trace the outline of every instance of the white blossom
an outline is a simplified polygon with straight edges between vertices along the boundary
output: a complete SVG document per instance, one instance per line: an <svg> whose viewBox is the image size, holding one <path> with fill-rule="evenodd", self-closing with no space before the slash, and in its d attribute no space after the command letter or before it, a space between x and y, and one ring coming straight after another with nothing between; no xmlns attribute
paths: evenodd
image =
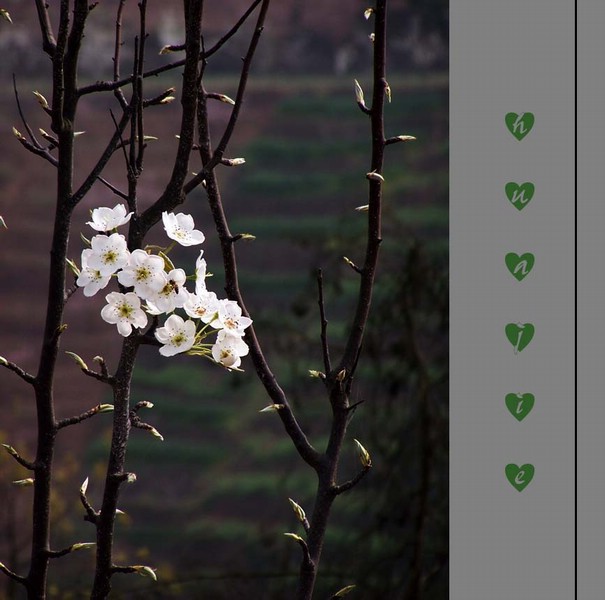
<svg viewBox="0 0 605 600"><path fill-rule="evenodd" d="M199 295L206 291L206 282L205 284L207 264L206 261L203 257L203 250L201 250L199 256L196 261L195 268L195 293Z"/></svg>
<svg viewBox="0 0 605 600"><path fill-rule="evenodd" d="M212 355L215 361L220 364L229 369L237 369L241 363L241 357L248 354L249 350L247 345L240 336L223 329L218 332L217 338L215 343L212 347Z"/></svg>
<svg viewBox="0 0 605 600"><path fill-rule="evenodd" d="M93 220L86 223L95 230L101 232L107 232L127 223L130 219L133 213L131 212L127 214L125 205L119 204L112 209L105 207L97 208L93 210L91 216Z"/></svg>
<svg viewBox="0 0 605 600"><path fill-rule="evenodd" d="M99 269L91 268L88 263L90 257L93 253L92 249L86 249L82 251L81 259L82 267L79 275L76 281L77 286L85 288L83 290L84 295L88 297L94 296L99 290L105 288L111 279L111 275L102 275Z"/></svg>
<svg viewBox="0 0 605 600"><path fill-rule="evenodd" d="M101 234L94 236L91 241L91 245L92 253L88 255L88 267L99 270L102 276L111 275L123 267L128 263L129 253L125 237L119 233L114 233L109 236Z"/></svg>
<svg viewBox="0 0 605 600"><path fill-rule="evenodd" d="M171 356L188 351L194 345L196 332L196 326L193 320L184 321L180 316L173 314L166 321L163 327L158 328L155 332L155 336L163 345L159 351L162 356Z"/></svg>
<svg viewBox="0 0 605 600"><path fill-rule="evenodd" d="M169 313L175 310L175 308L182 308L188 297L188 293L184 286L186 279L186 275L183 269L178 268L170 271L166 276L166 282L164 286L146 301L162 313Z"/></svg>
<svg viewBox="0 0 605 600"><path fill-rule="evenodd" d="M132 327L142 328L147 325L147 316L141 308L140 299L135 293L131 292L124 294L116 292L112 292L106 296L107 305L102 309L101 313L102 319L111 324L116 324L118 331L122 336L126 337L130 335L132 331Z"/></svg>
<svg viewBox="0 0 605 600"><path fill-rule="evenodd" d="M210 324L217 329L224 329L235 335L242 336L244 333L244 329L248 327L252 322L250 318L243 316L241 308L235 301L224 299L219 301L217 318Z"/></svg>
<svg viewBox="0 0 605 600"><path fill-rule="evenodd" d="M168 280L164 268L164 260L159 256L147 254L144 250L139 249L132 251L126 267L118 273L118 281L126 287L133 287L136 294L143 299L147 299L151 297L165 286Z"/></svg>
<svg viewBox="0 0 605 600"><path fill-rule="evenodd" d="M187 214L181 213L175 214L173 213L163 212L162 217L164 228L168 237L176 241L181 245L186 246L190 246L200 244L205 240L205 236L201 231L194 229L195 225L192 216Z"/></svg>
<svg viewBox="0 0 605 600"><path fill-rule="evenodd" d="M204 290L195 294L189 293L188 298L185 302L183 307L188 316L193 318L202 320L206 324L214 320L218 312L219 304L219 300L214 292Z"/></svg>

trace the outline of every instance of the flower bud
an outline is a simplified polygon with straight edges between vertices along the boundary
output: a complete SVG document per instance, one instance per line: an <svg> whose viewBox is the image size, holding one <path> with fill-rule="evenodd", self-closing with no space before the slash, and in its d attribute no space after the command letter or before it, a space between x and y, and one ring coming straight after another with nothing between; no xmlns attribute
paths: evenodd
<svg viewBox="0 0 605 600"><path fill-rule="evenodd" d="M11 446L7 444L2 444L2 445L11 456L15 457L19 456L17 451Z"/></svg>
<svg viewBox="0 0 605 600"><path fill-rule="evenodd" d="M87 477L82 484L80 488L80 493L81 495L85 495L88 487L89 479L88 477Z"/></svg>
<svg viewBox="0 0 605 600"><path fill-rule="evenodd" d="M7 10L2 8L1 10L0 8L0 17L1 17L8 22L12 24L13 23L9 13Z"/></svg>
<svg viewBox="0 0 605 600"><path fill-rule="evenodd" d="M365 204L367 205L362 205L355 208L356 211L361 212L368 212L369 208L369 205Z"/></svg>
<svg viewBox="0 0 605 600"><path fill-rule="evenodd" d="M7 367L8 363L7 359L1 356L0 357L0 364Z"/></svg>
<svg viewBox="0 0 605 600"><path fill-rule="evenodd" d="M239 166L243 164L245 164L246 160L242 157L237 157L239 158L227 159L223 159L222 162L224 165L233 167L234 166Z"/></svg>
<svg viewBox="0 0 605 600"><path fill-rule="evenodd" d="M69 357L73 359L76 364L78 364L79 367L84 370L89 370L89 369L87 365L80 356L73 352L68 351L64 351Z"/></svg>
<svg viewBox="0 0 605 600"><path fill-rule="evenodd" d="M301 506L292 499L288 498L289 501L298 519L303 524L306 520L306 516L305 512Z"/></svg>
<svg viewBox="0 0 605 600"><path fill-rule="evenodd" d="M0 214L0 225L2 225L5 229L9 229L8 228L4 219Z"/></svg>
<svg viewBox="0 0 605 600"><path fill-rule="evenodd" d="M372 8L367 8L364 12L364 16L366 20L369 20L370 16L374 13L374 9Z"/></svg>
<svg viewBox="0 0 605 600"><path fill-rule="evenodd" d="M375 41L375 33L372 33L368 36L370 40L373 44Z"/></svg>
<svg viewBox="0 0 605 600"><path fill-rule="evenodd" d="M24 487L33 486L34 484L34 479L32 478L27 478L25 479L12 481L12 484L17 486Z"/></svg>
<svg viewBox="0 0 605 600"><path fill-rule="evenodd" d="M36 97L38 102L43 109L49 109L49 105L46 99L40 92L36 91L32 92Z"/></svg>
<svg viewBox="0 0 605 600"><path fill-rule="evenodd" d="M360 460L362 466L367 468L372 466L370 454L368 452L358 440L354 439L355 444L356 444Z"/></svg>
<svg viewBox="0 0 605 600"><path fill-rule="evenodd" d="M336 376L336 380L340 382L344 381L345 378L347 373L346 370L347 369L342 369Z"/></svg>
<svg viewBox="0 0 605 600"><path fill-rule="evenodd" d="M335 598L339 598L345 596L355 588L356 588L356 585L348 585L336 592L333 597Z"/></svg>
<svg viewBox="0 0 605 600"><path fill-rule="evenodd" d="M72 552L84 549L88 549L93 547L96 546L96 542L87 542L83 543L76 543L71 546L71 550Z"/></svg>
<svg viewBox="0 0 605 600"><path fill-rule="evenodd" d="M392 91L390 86L386 81L385 83L385 92L388 102L391 103L392 97Z"/></svg>
<svg viewBox="0 0 605 600"><path fill-rule="evenodd" d="M23 135L13 126L12 129L13 135L20 141L24 141L25 139Z"/></svg>
<svg viewBox="0 0 605 600"><path fill-rule="evenodd" d="M149 430L149 432L155 437L162 441L164 440L164 438L159 432L159 431L152 427Z"/></svg>
<svg viewBox="0 0 605 600"><path fill-rule="evenodd" d="M157 577L154 570L151 567L143 565L137 565L133 567L134 571L138 574L142 576L146 576L151 578L155 581L157 581Z"/></svg>
<svg viewBox="0 0 605 600"><path fill-rule="evenodd" d="M112 404L100 404L98 408L98 414L110 412L114 412L114 405Z"/></svg>
<svg viewBox="0 0 605 600"><path fill-rule="evenodd" d="M383 176L375 171L373 171L366 174L366 178L370 180L378 181L383 182L385 181Z"/></svg>
<svg viewBox="0 0 605 600"><path fill-rule="evenodd" d="M168 104L174 101L175 99L175 97L170 95L165 97L159 101L159 104Z"/></svg>
<svg viewBox="0 0 605 600"><path fill-rule="evenodd" d="M304 542L303 538L298 535L294 533L286 532L288 533L284 533L283 535L292 539L293 539L298 542Z"/></svg>
<svg viewBox="0 0 605 600"><path fill-rule="evenodd" d="M252 235L254 234L246 233L242 233L240 238L241 240L252 241L256 240L256 236Z"/></svg>
<svg viewBox="0 0 605 600"><path fill-rule="evenodd" d="M284 404L272 404L260 410L259 413L271 412L280 410L280 409L284 408Z"/></svg>
<svg viewBox="0 0 605 600"><path fill-rule="evenodd" d="M363 90L361 86L357 80L356 79L354 80L355 86L355 94L357 103L365 106L365 102Z"/></svg>
<svg viewBox="0 0 605 600"><path fill-rule="evenodd" d="M314 378L325 379L326 376L325 375L323 372L315 370L308 370L310 377Z"/></svg>
<svg viewBox="0 0 605 600"><path fill-rule="evenodd" d="M136 474L134 473L127 473L126 476L126 482L130 484L136 482L137 478Z"/></svg>

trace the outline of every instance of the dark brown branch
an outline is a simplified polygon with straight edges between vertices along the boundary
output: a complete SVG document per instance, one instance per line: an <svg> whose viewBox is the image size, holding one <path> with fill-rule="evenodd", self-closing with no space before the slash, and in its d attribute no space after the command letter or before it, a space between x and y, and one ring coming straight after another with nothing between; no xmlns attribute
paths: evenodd
<svg viewBox="0 0 605 600"><path fill-rule="evenodd" d="M240 114L251 66L263 29L265 20L269 5L270 0L263 0L252 37L246 54L244 58L238 87L231 115L222 137L208 162L204 163L204 168L185 185L184 190L185 194L189 194L206 179L207 173L213 170L216 165L220 163L229 142L231 138Z"/></svg>
<svg viewBox="0 0 605 600"><path fill-rule="evenodd" d="M27 469L31 471L35 471L35 463L32 462L25 459L11 446L7 444L2 444L6 451L22 466Z"/></svg>
<svg viewBox="0 0 605 600"><path fill-rule="evenodd" d="M319 307L321 332L320 336L323 356L324 367L326 374L330 374L331 370L331 362L329 350L329 345L327 335L327 328L328 322L325 313L325 306L323 288L323 277L322 270L318 268L317 273L318 295L318 303Z"/></svg>
<svg viewBox="0 0 605 600"><path fill-rule="evenodd" d="M357 475L350 480L340 485L333 486L332 493L337 496L351 489L358 484L369 471L371 469L371 465L365 467L357 473Z"/></svg>
<svg viewBox="0 0 605 600"><path fill-rule="evenodd" d="M63 419L57 422L57 429L61 429L68 426L78 424L99 414L107 411L103 410L103 405L99 404L91 409L79 415L72 417ZM102 375L89 371L86 373L102 381L107 382L107 381Z"/></svg>
<svg viewBox="0 0 605 600"><path fill-rule="evenodd" d="M4 573L6 575L10 578L19 583L25 585L26 583L26 578L17 574L12 571L2 563L0 563L0 572Z"/></svg>
<svg viewBox="0 0 605 600"><path fill-rule="evenodd" d="M203 56L204 60L208 58L218 51L228 40L236 34L239 29L249 17L256 7L260 4L262 0L255 0L242 16L231 29L223 36L219 39L217 43L208 50L204 52Z"/></svg>
<svg viewBox="0 0 605 600"><path fill-rule="evenodd" d="M113 58L114 66L113 80L116 82L120 79L120 57L122 42L122 15L126 0L120 0L117 11L115 33L114 54ZM126 111L128 104L120 87L118 86L113 90L116 98L124 111Z"/></svg>
<svg viewBox="0 0 605 600"><path fill-rule="evenodd" d="M35 0L37 14L43 41L43 51L49 55L52 59L56 48L56 42L53 34L49 16L48 13L48 5L46 0Z"/></svg>
<svg viewBox="0 0 605 600"><path fill-rule="evenodd" d="M199 60L203 60L208 58L217 52L230 38L234 36L262 0L254 0L253 4L248 8L244 14L232 28L213 46L208 50L200 54ZM82 87L79 91L80 96L98 92L109 91L114 91L133 82L134 76L130 76L118 80L102 82L98 82ZM157 76L163 73L185 66L187 59L181 59L172 63L146 71L141 75L145 79ZM185 49L185 44L173 46L176 50L180 51Z"/></svg>
<svg viewBox="0 0 605 600"><path fill-rule="evenodd" d="M25 117L22 108L17 87L16 82L16 78L13 73L13 88L17 107L20 118L30 137L34 144L37 148L41 148L41 146L36 139L34 134Z"/></svg>
<svg viewBox="0 0 605 600"><path fill-rule="evenodd" d="M28 383L33 384L35 383L35 377L24 370L14 363L8 360L3 357L0 357L0 366L4 366L4 367L18 375L22 379Z"/></svg>
<svg viewBox="0 0 605 600"><path fill-rule="evenodd" d="M121 137L130 119L130 111L124 112L118 124L111 111L110 112L115 128L114 134L113 134L101 156L85 180L78 189L72 196L71 203L74 207L81 201L98 179L115 193L121 197L126 196L112 185L100 177L100 175L109 161L111 157L119 146L121 141Z"/></svg>

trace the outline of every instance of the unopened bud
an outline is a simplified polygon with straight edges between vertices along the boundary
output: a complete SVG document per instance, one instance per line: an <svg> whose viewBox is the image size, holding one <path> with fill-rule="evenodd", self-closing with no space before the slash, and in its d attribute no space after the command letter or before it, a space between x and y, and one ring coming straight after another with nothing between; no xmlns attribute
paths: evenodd
<svg viewBox="0 0 605 600"><path fill-rule="evenodd" d="M98 414L110 412L114 412L114 405L112 404L100 404L98 410Z"/></svg>
<svg viewBox="0 0 605 600"><path fill-rule="evenodd" d="M260 410L259 413L261 413L277 411L284 408L284 404L272 404Z"/></svg>
<svg viewBox="0 0 605 600"><path fill-rule="evenodd" d="M347 369L342 369L336 376L336 380L340 382L344 381L345 378L347 373L346 370Z"/></svg>
<svg viewBox="0 0 605 600"><path fill-rule="evenodd" d="M310 377L314 378L325 379L326 377L324 373L320 371L314 370L308 370Z"/></svg>
<svg viewBox="0 0 605 600"><path fill-rule="evenodd" d="M288 498L289 501L298 519L303 524L306 520L306 516L305 512L301 506L292 499Z"/></svg>
<svg viewBox="0 0 605 600"><path fill-rule="evenodd" d="M0 17L1 17L8 22L12 24L13 23L9 13L6 9L0 9Z"/></svg>
<svg viewBox="0 0 605 600"><path fill-rule="evenodd" d="M0 364L4 366L8 366L8 362L7 359L1 356L0 357Z"/></svg>
<svg viewBox="0 0 605 600"><path fill-rule="evenodd" d="M164 440L164 437L160 434L158 430L152 427L151 428L149 431L152 435L162 441Z"/></svg>
<svg viewBox="0 0 605 600"><path fill-rule="evenodd" d="M70 269L74 275L74 276L78 277L80 274L80 270L75 263L75 262L70 259L66 258L66 262L70 268Z"/></svg>
<svg viewBox="0 0 605 600"><path fill-rule="evenodd" d="M164 45L159 52L159 55L163 55L168 54L174 52L173 46L169 45Z"/></svg>
<svg viewBox="0 0 605 600"><path fill-rule="evenodd" d="M378 181L383 182L385 181L383 176L375 171L373 171L366 174L366 178L370 180Z"/></svg>
<svg viewBox="0 0 605 600"><path fill-rule="evenodd" d="M256 240L256 236L252 234L248 233L242 233L240 238L241 240L252 241Z"/></svg>
<svg viewBox="0 0 605 600"><path fill-rule="evenodd" d="M8 228L4 219L1 215L0 217L0 225L2 225L5 229L9 229Z"/></svg>
<svg viewBox="0 0 605 600"><path fill-rule="evenodd" d="M133 566L134 571L138 574L142 576L146 576L151 578L155 581L157 581L157 577L155 571L151 567L142 565Z"/></svg>
<svg viewBox="0 0 605 600"><path fill-rule="evenodd" d="M415 136L407 135L400 135L395 137L402 142L411 141L415 141L417 138Z"/></svg>
<svg viewBox="0 0 605 600"><path fill-rule="evenodd" d="M391 103L392 97L392 91L390 86L386 81L385 83L385 92L388 102Z"/></svg>
<svg viewBox="0 0 605 600"><path fill-rule="evenodd" d="M283 535L292 539L293 539L298 542L304 542L303 538L295 533L287 532L288 533L284 533Z"/></svg>
<svg viewBox="0 0 605 600"><path fill-rule="evenodd" d="M360 460L363 467L371 467L372 465L370 454L368 452L360 442L356 439L354 439L355 444L356 444Z"/></svg>
<svg viewBox="0 0 605 600"><path fill-rule="evenodd" d="M136 474L134 473L127 473L126 476L126 482L130 484L136 482L137 478Z"/></svg>
<svg viewBox="0 0 605 600"><path fill-rule="evenodd" d="M365 105L364 93L362 88L358 81L355 78L354 82L355 86L355 94L357 103L361 105Z"/></svg>
<svg viewBox="0 0 605 600"><path fill-rule="evenodd" d="M64 353L66 354L76 362L81 369L85 370L89 370L87 365L80 356L73 352L67 351Z"/></svg>
<svg viewBox="0 0 605 600"><path fill-rule="evenodd" d="M32 92L36 97L38 102L42 108L47 109L49 109L49 105L47 100L46 99L40 92L36 91Z"/></svg>
<svg viewBox="0 0 605 600"><path fill-rule="evenodd" d="M246 160L242 157L237 157L239 158L227 159L223 159L222 163L228 166L239 166L243 164L245 164Z"/></svg>
<svg viewBox="0 0 605 600"><path fill-rule="evenodd" d="M87 477L82 484L80 488L80 493L81 495L85 495L88 487L89 479L88 477Z"/></svg>
<svg viewBox="0 0 605 600"><path fill-rule="evenodd" d="M364 16L367 21L374 12L374 9L372 8L367 8L364 12Z"/></svg>
<svg viewBox="0 0 605 600"><path fill-rule="evenodd" d="M369 209L369 205L365 204L367 205L362 205L355 208L356 211L361 212L367 212Z"/></svg>
<svg viewBox="0 0 605 600"><path fill-rule="evenodd" d="M165 97L158 102L161 104L168 104L174 101L175 99L175 97L170 95Z"/></svg>
<svg viewBox="0 0 605 600"><path fill-rule="evenodd" d="M72 552L80 550L85 549L93 548L97 544L94 542L88 542L84 543L76 543L71 546L71 550Z"/></svg>
<svg viewBox="0 0 605 600"><path fill-rule="evenodd" d="M375 41L375 33L372 33L368 36L370 40L373 44Z"/></svg>
<svg viewBox="0 0 605 600"><path fill-rule="evenodd" d="M87 132L85 131L77 131L73 133L73 138L78 137L85 134Z"/></svg>
<svg viewBox="0 0 605 600"><path fill-rule="evenodd" d="M24 487L33 486L34 484L34 479L32 478L27 478L25 479L12 481L12 484L17 486Z"/></svg>
<svg viewBox="0 0 605 600"><path fill-rule="evenodd" d="M356 588L356 585L348 585L336 592L333 597L338 598L342 597L346 595L354 589Z"/></svg>
<svg viewBox="0 0 605 600"><path fill-rule="evenodd" d="M125 515L127 514L123 511L119 509L116 509L115 514L118 515Z"/></svg>
<svg viewBox="0 0 605 600"><path fill-rule="evenodd" d="M19 456L16 450L11 446L7 444L2 444L2 445L11 456L15 457Z"/></svg>
<svg viewBox="0 0 605 600"><path fill-rule="evenodd" d="M13 126L12 129L13 134L17 139L21 141L25 140L24 136Z"/></svg>

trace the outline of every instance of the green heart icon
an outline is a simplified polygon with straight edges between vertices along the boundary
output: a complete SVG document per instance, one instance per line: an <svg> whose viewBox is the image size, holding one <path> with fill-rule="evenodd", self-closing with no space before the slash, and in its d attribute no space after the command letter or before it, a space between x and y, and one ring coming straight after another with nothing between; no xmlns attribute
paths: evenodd
<svg viewBox="0 0 605 600"><path fill-rule="evenodd" d="M508 182L505 186L505 192L508 199L518 210L522 210L533 198L535 191L535 187L533 183L527 182L520 184L513 182Z"/></svg>
<svg viewBox="0 0 605 600"><path fill-rule="evenodd" d="M531 342L535 332L535 326L530 323L520 324L522 323L513 324L515 323L510 323L505 326L506 337L513 346L515 355L520 352Z"/></svg>
<svg viewBox="0 0 605 600"><path fill-rule="evenodd" d="M535 258L533 254L529 253L525 253L521 255L517 255L516 253L507 253L505 257L505 262L507 267L510 272L518 281L522 281L527 276L534 266Z"/></svg>
<svg viewBox="0 0 605 600"><path fill-rule="evenodd" d="M523 491L532 480L535 472L534 466L530 464L526 464L519 466L515 464L508 464L505 468L505 473L508 480L515 489L520 492Z"/></svg>
<svg viewBox="0 0 605 600"><path fill-rule="evenodd" d="M510 393L505 396L505 403L510 413L520 422L530 413L533 408L535 401L534 395L530 393L520 394L522 393Z"/></svg>
<svg viewBox="0 0 605 600"><path fill-rule="evenodd" d="M528 112L519 114L512 112L506 114L505 119L506 126L515 138L520 141L530 132L534 124L535 120L533 113Z"/></svg>

